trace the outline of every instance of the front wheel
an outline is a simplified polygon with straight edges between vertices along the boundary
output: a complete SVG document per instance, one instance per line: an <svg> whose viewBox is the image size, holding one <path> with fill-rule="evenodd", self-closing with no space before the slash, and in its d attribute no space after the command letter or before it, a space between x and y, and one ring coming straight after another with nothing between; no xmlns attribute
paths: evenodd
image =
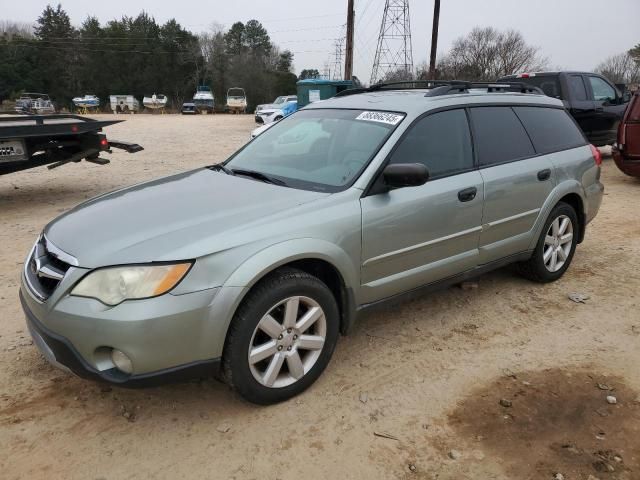
<svg viewBox="0 0 640 480"><path fill-rule="evenodd" d="M273 404L290 398L304 391L318 378L329 362L336 344L339 333L339 312L335 298L327 286L317 278L302 271L286 268L275 272L264 279L251 290L237 311L228 332L223 358L223 368L226 381L248 401L259 404Z"/></svg>
<svg viewBox="0 0 640 480"><path fill-rule="evenodd" d="M560 278L569 267L575 252L580 227L578 221L577 215L573 207L561 201L553 209L546 222L532 256L528 261L518 264L520 273L528 279L542 283L552 282Z"/></svg>

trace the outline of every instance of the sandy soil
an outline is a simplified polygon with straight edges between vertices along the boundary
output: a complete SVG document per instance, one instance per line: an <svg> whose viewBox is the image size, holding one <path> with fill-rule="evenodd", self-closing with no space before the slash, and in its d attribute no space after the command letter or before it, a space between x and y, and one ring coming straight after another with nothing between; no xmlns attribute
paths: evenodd
<svg viewBox="0 0 640 480"><path fill-rule="evenodd" d="M506 269L480 277L477 290L453 288L371 315L340 341L334 359L320 380L308 392L284 404L265 408L246 404L219 382L209 380L136 391L108 387L81 380L50 367L31 344L17 298L20 264L45 222L87 198L126 185L221 160L246 140L253 125L251 116L128 116L125 123L107 129L110 137L139 142L146 150L136 155L116 153L107 167L75 163L50 172L43 168L0 177L0 433L0 477L4 479L143 479L147 478L252 479L346 478L351 479L550 479L561 472L567 480L589 478L631 480L640 478L640 290L640 181L621 175L609 158L602 169L607 192L601 212L591 226L565 278L550 286L529 283ZM585 304L575 304L567 298L572 291L590 295ZM606 395L617 396L617 405L607 404Z"/></svg>

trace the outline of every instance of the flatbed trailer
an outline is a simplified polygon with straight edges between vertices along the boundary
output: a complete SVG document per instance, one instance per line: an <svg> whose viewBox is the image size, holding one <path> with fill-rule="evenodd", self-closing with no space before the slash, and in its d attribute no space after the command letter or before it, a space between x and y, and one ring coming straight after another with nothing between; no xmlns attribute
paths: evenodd
<svg viewBox="0 0 640 480"><path fill-rule="evenodd" d="M52 169L73 162L79 162L83 160L101 165L109 164L109 160L100 156L103 153L112 153L112 148L122 149L130 153L135 153L144 149L140 145L116 140L108 140L105 134L101 133L103 128L121 122L122 120L100 121L77 115L61 114L57 115L0 115L0 175L12 173L45 165Z"/></svg>

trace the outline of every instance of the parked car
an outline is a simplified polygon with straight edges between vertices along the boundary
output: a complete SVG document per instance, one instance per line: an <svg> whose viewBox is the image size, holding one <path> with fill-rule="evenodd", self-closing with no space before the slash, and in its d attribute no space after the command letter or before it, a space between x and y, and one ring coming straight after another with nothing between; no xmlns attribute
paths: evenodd
<svg viewBox="0 0 640 480"><path fill-rule="evenodd" d="M547 95L554 98L560 99L579 125L591 143L597 146L611 145L615 142L618 126L630 98L629 92L621 93L614 84L604 77L595 73L583 72L540 72L536 73L526 73L503 77L497 82L506 82L521 81L539 88Z"/></svg>
<svg viewBox="0 0 640 480"><path fill-rule="evenodd" d="M278 122L272 122L270 123L261 125L253 130L250 134L250 139L252 139L263 133L271 127L277 123Z"/></svg>
<svg viewBox="0 0 640 480"><path fill-rule="evenodd" d="M261 104L257 106L255 112L256 114L262 110L266 109L277 108L281 105L287 102L293 101L297 101L297 95L287 95L285 96L279 96L275 99L273 103L269 104Z"/></svg>
<svg viewBox="0 0 640 480"><path fill-rule="evenodd" d="M612 155L616 164L621 171L628 175L633 176L640 177L640 91L637 91L633 97L619 126L618 132L617 141L612 150Z"/></svg>
<svg viewBox="0 0 640 480"><path fill-rule="evenodd" d="M600 158L558 100L531 92L525 85L453 84L430 89L408 89L386 84L358 90L306 107L272 126L224 162L137 185L89 200L47 224L24 263L20 296L34 342L49 360L87 378L132 386L221 371L227 382L249 401L265 404L286 400L308 388L328 365L340 333L348 333L355 320L371 308L457 282L516 261L523 276L538 282L552 282L563 276L601 203Z"/></svg>
<svg viewBox="0 0 640 480"><path fill-rule="evenodd" d="M261 124L267 124L278 121L295 112L298 104L296 100L283 103L274 108L266 109L261 110L260 112L256 113L255 118L256 123Z"/></svg>
<svg viewBox="0 0 640 480"><path fill-rule="evenodd" d="M191 102L186 102L182 104L181 113L184 114L198 114L200 113L195 103Z"/></svg>

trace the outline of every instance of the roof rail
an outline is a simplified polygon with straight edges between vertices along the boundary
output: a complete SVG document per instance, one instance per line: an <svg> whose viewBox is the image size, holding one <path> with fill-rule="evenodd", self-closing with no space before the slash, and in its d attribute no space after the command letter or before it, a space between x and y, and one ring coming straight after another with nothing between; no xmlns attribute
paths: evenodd
<svg viewBox="0 0 640 480"><path fill-rule="evenodd" d="M495 83L497 82L461 82L457 81L449 85L442 86L435 88L428 92L425 96L431 97L459 93L468 93L470 89L486 89L488 93L507 92L513 92L525 94L537 94L544 95L544 92L539 88L532 85L521 82Z"/></svg>
<svg viewBox="0 0 640 480"><path fill-rule="evenodd" d="M338 93L335 97L341 97L358 94L378 91L389 90L429 89L425 96L432 97L460 93L469 93L469 89L486 89L488 93L505 92L514 92L526 94L539 94L544 95L544 92L539 88L523 82L494 83L488 82L474 82L455 80L410 80L406 81L401 81L384 83L380 83L364 88L360 88L348 89Z"/></svg>

